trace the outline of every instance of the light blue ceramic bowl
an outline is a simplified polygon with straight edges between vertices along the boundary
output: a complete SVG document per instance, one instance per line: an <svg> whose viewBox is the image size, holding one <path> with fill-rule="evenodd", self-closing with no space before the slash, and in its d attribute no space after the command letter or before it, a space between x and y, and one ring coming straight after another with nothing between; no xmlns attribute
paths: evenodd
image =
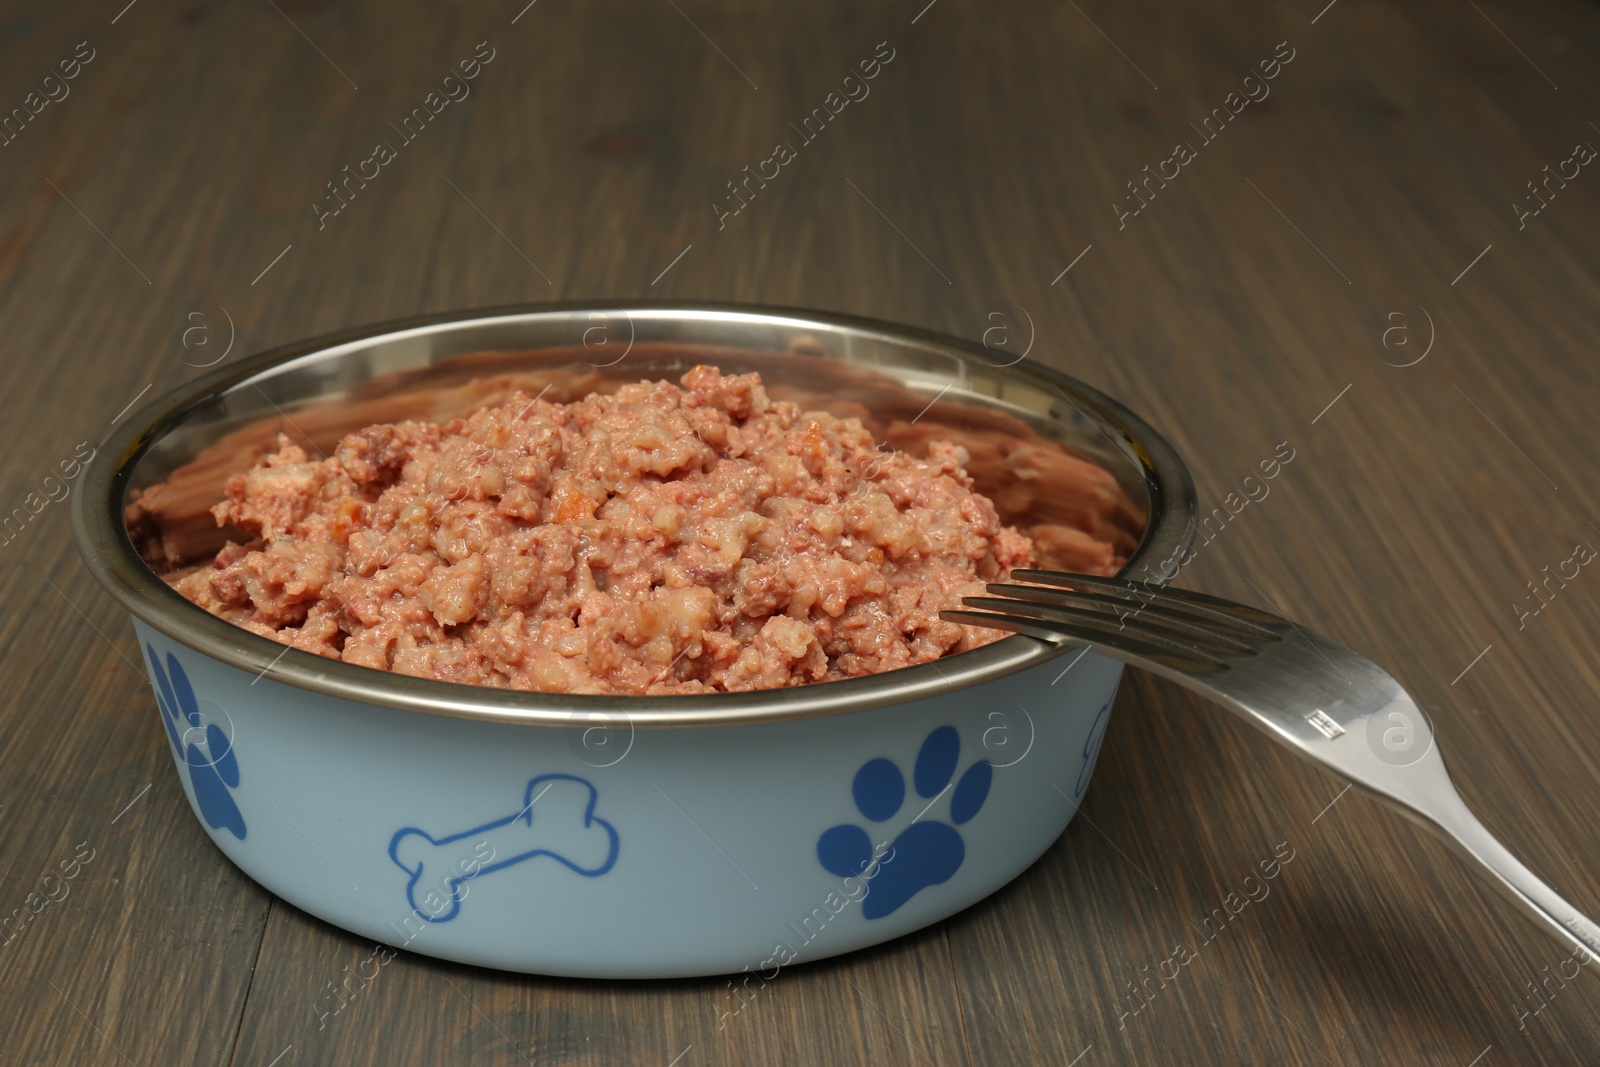
<svg viewBox="0 0 1600 1067"><path fill-rule="evenodd" d="M523 972L621 978L761 973L881 942L935 922L990 894L1024 870L1060 835L1085 793L1120 675L1120 663L1019 635L935 663L849 681L746 694L635 699L506 692L395 676L296 652L210 616L173 593L145 561L159 543L122 519L130 492L176 476L219 496L222 476L284 424L325 447L353 428L398 415L446 416L482 402L484 388L560 380L566 390L676 374L703 361L867 406L939 400L925 418L959 422L974 411L999 409L1112 469L1149 521L1126 574L1165 579L1191 528L1195 497L1186 469L1162 439L1113 400L1028 360L1012 366L976 345L887 324L806 312L721 306L583 306L504 310L411 321L324 338L252 358L181 387L125 423L88 468L73 516L81 551L97 577L130 612L185 793L214 843L248 875L301 909L377 942L444 958ZM184 524L175 510L164 545L202 544L208 519Z"/></svg>

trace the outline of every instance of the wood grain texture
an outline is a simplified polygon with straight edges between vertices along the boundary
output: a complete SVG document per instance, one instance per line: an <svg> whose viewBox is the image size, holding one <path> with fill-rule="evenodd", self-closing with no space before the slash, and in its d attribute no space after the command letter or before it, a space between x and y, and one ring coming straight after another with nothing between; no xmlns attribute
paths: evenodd
<svg viewBox="0 0 1600 1067"><path fill-rule="evenodd" d="M102 437L127 404L187 381L237 333L229 358L328 330L420 312L547 298L741 299L851 311L979 338L1001 324L1011 347L1126 399L1187 455L1208 510L1285 441L1296 451L1271 488L1204 543L1183 584L1283 610L1391 667L1432 716L1463 794L1529 863L1592 914L1599 912L1600 576L1585 569L1534 616L1527 584L1600 534L1593 505L1600 387L1600 173L1587 166L1520 228L1511 203L1583 141L1598 145L1600 9L1579 0L1157 4L818 3L771 10L708 0L404 4L115 1L0 19L0 112L22 102L84 40L96 58L0 152L0 513L37 504L56 465ZM126 618L91 582L71 547L66 503L48 503L1 546L0 915L21 908L81 845L94 853L0 952L0 1062L304 1064L1366 1064L1562 1064L1600 1061L1600 986L1551 978L1561 958L1431 839L1169 685L1133 674L1124 687L1081 819L1015 884L943 925L879 949L786 972L746 1004L721 980L611 984L511 976L399 955L336 1014L321 997L373 947L272 899L213 850L183 803ZM312 204L483 40L496 52L472 86L320 230ZM717 224L728 181L763 158L883 40L896 57L745 209ZM1282 41L1295 56L1212 142L1193 129ZM1120 224L1127 186L1184 141L1196 157Z"/></svg>

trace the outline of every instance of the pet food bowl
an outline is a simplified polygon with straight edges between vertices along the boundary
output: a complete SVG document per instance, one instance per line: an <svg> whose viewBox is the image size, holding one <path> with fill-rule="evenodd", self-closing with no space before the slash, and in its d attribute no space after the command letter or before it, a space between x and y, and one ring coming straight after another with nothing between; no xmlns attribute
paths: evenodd
<svg viewBox="0 0 1600 1067"><path fill-rule="evenodd" d="M899 326L825 313L729 306L594 305L505 309L407 320L288 346L215 371L164 396L122 424L87 468L73 509L76 538L90 570L130 612L178 774L193 810L217 847L250 877L307 913L395 948L517 972L621 978L761 973L867 946L925 927L991 894L1031 865L1060 835L1085 793L1123 667L1100 655L1017 635L930 663L859 678L757 692L627 697L520 692L440 682L369 669L294 650L207 614L165 584L153 544L220 544L206 508L280 429L328 451L346 433L374 422L461 415L514 385L532 395L542 380L576 396L643 378L675 378L697 362L762 374L770 392L822 397L880 416L982 428L1000 423L1105 466L1145 521L1122 573L1164 581L1191 535L1195 492L1185 466L1162 438L1117 402L1032 360L1007 363L979 345ZM154 543L129 530L124 513L133 491L182 478L193 491Z"/></svg>

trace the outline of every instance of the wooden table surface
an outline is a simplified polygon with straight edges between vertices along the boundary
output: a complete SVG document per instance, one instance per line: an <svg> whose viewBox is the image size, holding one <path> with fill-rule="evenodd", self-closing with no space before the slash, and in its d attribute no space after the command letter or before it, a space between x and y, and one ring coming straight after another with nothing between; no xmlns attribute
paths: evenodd
<svg viewBox="0 0 1600 1067"><path fill-rule="evenodd" d="M1082 813L1039 863L996 896L938 926L874 950L787 971L739 1013L724 979L616 983L513 976L401 954L338 1013L319 1020L319 998L373 947L275 900L210 845L183 798L125 614L87 575L50 476L139 404L225 360L308 335L419 312L548 299L645 297L753 301L848 311L947 331L1065 370L1131 403L1186 455L1209 510L1286 441L1296 457L1186 568L1182 584L1281 610L1387 664L1432 715L1463 794L1527 862L1592 915L1600 911L1600 611L1596 568L1532 589L1597 545L1600 170L1586 165L1600 139L1600 8L1574 0L1317 0L1052 4L836 0L771 10L707 0L545 0L471 4L99 0L0 21L0 109L15 108L0 149L1 512L25 508L0 545L0 752L1 1064L1081 1064L1583 1064L1600 1062L1600 989L1430 837L1168 684L1129 674ZM391 129L477 49L479 75L412 141ZM793 128L874 53L890 57L811 141ZM727 186L782 142L796 152L737 214ZM372 156L377 141L400 143L367 186L335 201L326 184ZM1245 902L1245 878L1288 855L1265 897ZM1231 900L1243 909L1209 942L1200 922Z"/></svg>

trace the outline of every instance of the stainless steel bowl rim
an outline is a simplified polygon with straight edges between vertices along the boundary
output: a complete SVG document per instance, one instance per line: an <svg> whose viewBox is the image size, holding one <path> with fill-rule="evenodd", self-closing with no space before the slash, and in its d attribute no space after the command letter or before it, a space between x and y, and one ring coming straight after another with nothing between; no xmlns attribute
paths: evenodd
<svg viewBox="0 0 1600 1067"><path fill-rule="evenodd" d="M87 567L128 611L186 646L259 677L340 698L401 711L476 720L571 728L622 725L644 728L710 726L775 722L860 711L977 686L1064 654L1069 647L1019 635L932 662L857 678L750 692L663 696L630 696L526 692L435 681L348 664L289 647L220 619L182 597L143 562L128 535L122 515L130 472L147 448L198 406L271 369L316 352L378 337L496 319L511 320L601 312L830 328L892 340L908 340L992 367L977 344L947 335L861 317L791 308L719 303L588 301L508 306L417 316L349 329L271 349L195 379L157 398L109 436L84 472L73 508L74 532ZM1026 373L1048 380L1104 434L1119 436L1138 458L1150 497L1146 533L1121 573L1154 582L1169 580L1175 560L1192 537L1197 504L1192 480L1181 458L1155 430L1117 401L1068 376L1031 360Z"/></svg>

